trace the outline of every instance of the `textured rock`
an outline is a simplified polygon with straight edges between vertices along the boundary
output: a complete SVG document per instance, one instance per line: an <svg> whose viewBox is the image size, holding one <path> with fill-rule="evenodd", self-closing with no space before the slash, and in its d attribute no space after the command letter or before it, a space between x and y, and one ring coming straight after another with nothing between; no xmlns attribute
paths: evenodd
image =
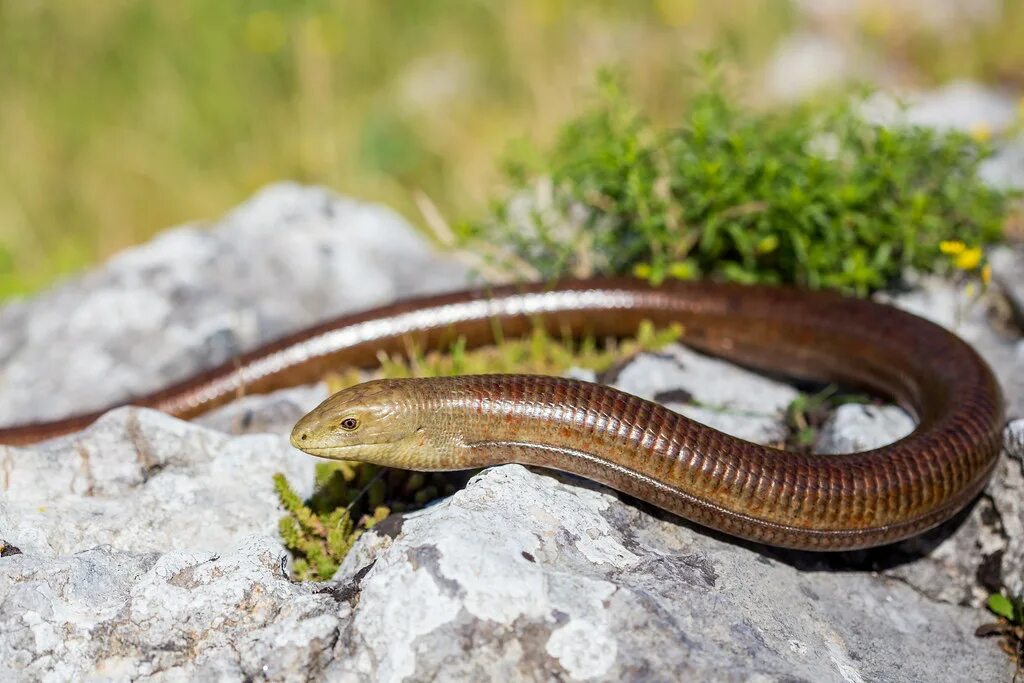
<svg viewBox="0 0 1024 683"><path fill-rule="evenodd" d="M228 404L196 418L193 422L223 432L231 434L264 433L288 434L299 419L326 398L328 394L326 383L322 382L315 385L303 386L280 390L267 395L254 395L241 397Z"/></svg>
<svg viewBox="0 0 1024 683"><path fill-rule="evenodd" d="M957 518L933 531L890 547L844 555L839 565L876 569L888 577L900 580L932 599L953 604L981 606L991 593L1004 587L1017 593L1024 589L1024 550L1021 546L1024 532L1020 502L1024 496L1024 471L1016 441L1024 431L1024 425L1018 419L1006 433L1007 453L1017 452L1016 457L1002 457L984 496ZM870 406L848 405L839 408L830 418L820 434L816 447L821 452L847 452L884 445L904 436L912 425L907 415L896 406Z"/></svg>
<svg viewBox="0 0 1024 683"><path fill-rule="evenodd" d="M532 680L781 680L834 681L1003 680L1012 667L972 636L973 629L987 617L977 610L925 600L909 586L863 573L809 572L622 502L604 489L567 483L514 465L488 470L452 498L406 519L399 534L370 566L354 559L341 567L342 582L365 570L359 584L360 596L329 674L352 673L378 681L433 680L439 676L466 680L526 678Z"/></svg>
<svg viewBox="0 0 1024 683"><path fill-rule="evenodd" d="M896 441L912 432L915 426L913 419L903 410L894 405L881 406L852 404L845 404L838 407L830 417L819 434L815 446L815 452L832 454L851 453L880 447Z"/></svg>
<svg viewBox="0 0 1024 683"><path fill-rule="evenodd" d="M1020 459L1002 458L985 493L967 513L934 531L896 546L885 556L869 554L869 562L885 569L887 575L900 578L932 598L956 603L981 605L988 594L1002 585L1024 588L1020 567L1024 564L1023 538L1020 532L1020 501L1024 495L1024 481ZM1003 388L1009 417L1024 416L1024 357L1021 340L997 331L990 322L988 300L965 289L933 277L919 279L915 289L901 295L880 297L898 306L943 325L971 343L991 365ZM885 429L877 421L875 427L864 425L865 432Z"/></svg>
<svg viewBox="0 0 1024 683"><path fill-rule="evenodd" d="M0 679L7 681L32 680L248 680L303 681L323 671L349 608L315 586L292 584L285 573L287 556L279 545L265 538L242 538L237 548L226 550L223 555L185 551L143 554L100 547L52 560L27 553L2 559L0 578Z"/></svg>
<svg viewBox="0 0 1024 683"><path fill-rule="evenodd" d="M1001 560L999 579L1010 594L1024 596L1024 420L1019 419L1008 424L1005 434L1006 455L997 473L998 483L989 489L988 494L998 518L997 523L1006 544Z"/></svg>
<svg viewBox="0 0 1024 683"><path fill-rule="evenodd" d="M208 230L188 226L164 233L148 244L122 252L99 271L73 280L32 300L5 306L0 314L0 423L55 417L90 408L99 408L158 388L229 359L253 346L331 316L421 292L456 288L466 281L465 269L431 251L425 240L394 212L379 206L343 199L323 189L279 183L263 191Z"/></svg>
<svg viewBox="0 0 1024 683"><path fill-rule="evenodd" d="M992 250L989 256L993 280L1005 296L1010 306L1014 321L1019 329L1024 330L1024 246L1018 245L1014 247L1000 247ZM1018 353L1024 353L1024 349L1018 346Z"/></svg>
<svg viewBox="0 0 1024 683"><path fill-rule="evenodd" d="M283 551L269 539L245 538L221 555L183 551L138 554L101 547L54 559L27 553L2 559L0 579L0 676L5 680L48 677L55 681L100 676L123 679L158 675L181 681L220 676L269 680L465 680L525 678L531 680L778 680L1004 680L1011 667L990 641L975 641L970 633L986 616L979 611L926 600L908 586L862 573L809 572L622 502L609 492L510 466L486 471L456 496L406 519L394 541L368 534L360 544L373 550L354 553L330 585L295 585L286 579Z"/></svg>
<svg viewBox="0 0 1024 683"><path fill-rule="evenodd" d="M286 576L286 557L275 539L278 515L270 474L283 470L299 488L311 486L313 461L291 449L284 436L294 419L324 397L322 385L244 398L190 425L148 410L118 409L81 434L28 449L0 448L0 681L77 679L426 680L1005 680L1011 665L992 640L976 640L972 630L988 617L976 607L995 583L1021 587L1024 509L1024 427L1015 422L1007 431L1008 452L985 496L960 520L920 539L876 551L828 556L777 551L725 539L576 478L545 475L514 466L486 470L458 495L386 526L392 535L365 534L333 581L319 585L293 585ZM332 197L322 190L285 185L269 189L207 233L187 227L118 257L103 270L0 312L0 420L45 416L104 403L159 384L322 316L462 280L465 273L429 251L392 213ZM782 435L782 411L797 394L793 388L676 346L660 354L644 354L602 378L738 435L769 443ZM939 281L927 279L895 302L937 319L975 343L998 370L1013 406L1023 405L1015 340L994 333L981 306ZM854 407L837 412L823 438L836 448L898 439L892 410ZM52 338L62 321L73 334ZM294 264L283 253L305 255Z"/></svg>
<svg viewBox="0 0 1024 683"><path fill-rule="evenodd" d="M253 534L276 535L279 514L271 477L281 471L310 494L314 463L310 458L299 457L282 434L258 434L233 438L145 409L119 408L82 433L32 448L18 449L0 446L0 469L4 492L0 502L0 535L27 554L47 556L69 555L101 545L142 552L182 549L215 553L230 547L239 536Z"/></svg>

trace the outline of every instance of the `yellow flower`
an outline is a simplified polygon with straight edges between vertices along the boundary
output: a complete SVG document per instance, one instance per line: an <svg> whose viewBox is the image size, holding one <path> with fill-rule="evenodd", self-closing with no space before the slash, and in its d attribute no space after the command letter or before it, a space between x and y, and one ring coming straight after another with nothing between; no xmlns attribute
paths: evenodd
<svg viewBox="0 0 1024 683"><path fill-rule="evenodd" d="M983 284L987 286L991 280L991 266L987 264L982 268L981 277Z"/></svg>
<svg viewBox="0 0 1024 683"><path fill-rule="evenodd" d="M982 251L980 247L973 247L967 249L955 256L954 261L954 265L958 268L964 270L974 270L980 265L982 258Z"/></svg>
<svg viewBox="0 0 1024 683"><path fill-rule="evenodd" d="M637 277L643 279L649 279L652 274L652 268L650 264L640 263L635 266L633 270L633 274Z"/></svg>
<svg viewBox="0 0 1024 683"><path fill-rule="evenodd" d="M957 255L963 253L967 247L963 242L956 240L950 240L948 241L941 241L939 246L942 253L948 255Z"/></svg>
<svg viewBox="0 0 1024 683"><path fill-rule="evenodd" d="M773 252L778 248L779 240L777 236L773 235L768 235L759 241L756 248L759 253L766 254Z"/></svg>
<svg viewBox="0 0 1024 683"><path fill-rule="evenodd" d="M669 276L678 279L693 279L697 274L696 269L693 263L688 261L681 261L679 262L674 262L669 265L668 272Z"/></svg>
<svg viewBox="0 0 1024 683"><path fill-rule="evenodd" d="M986 142L991 138L992 134L991 127L986 123L980 122L975 124L971 127L969 132L972 138L979 142Z"/></svg>

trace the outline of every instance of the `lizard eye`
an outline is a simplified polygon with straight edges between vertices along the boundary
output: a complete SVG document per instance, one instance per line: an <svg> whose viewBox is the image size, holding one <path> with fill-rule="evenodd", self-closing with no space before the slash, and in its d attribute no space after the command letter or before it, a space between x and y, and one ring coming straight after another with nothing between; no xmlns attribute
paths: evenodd
<svg viewBox="0 0 1024 683"><path fill-rule="evenodd" d="M352 431L357 428L359 423L357 419L352 417L344 418L340 423L340 427L347 431Z"/></svg>

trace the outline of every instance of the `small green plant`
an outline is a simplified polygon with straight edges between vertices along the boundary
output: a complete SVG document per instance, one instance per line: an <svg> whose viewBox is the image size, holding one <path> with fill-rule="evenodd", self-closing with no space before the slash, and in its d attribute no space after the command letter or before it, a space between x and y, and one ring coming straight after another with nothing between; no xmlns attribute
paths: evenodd
<svg viewBox="0 0 1024 683"><path fill-rule="evenodd" d="M348 507L338 507L331 511L318 513L302 501L289 484L283 474L278 473L274 477L275 488L282 505L289 514L279 521L279 531L285 544L294 555L293 573L299 580L328 580L334 573L360 534L388 515L388 508L378 506L373 515L364 515L358 525L353 524Z"/></svg>
<svg viewBox="0 0 1024 683"><path fill-rule="evenodd" d="M293 554L293 575L300 580L327 580L334 574L347 553L360 535L392 513L408 511L455 492L468 477L468 473L423 473L389 469L363 463L326 462L317 464L314 494L304 502L282 474L275 475L274 483L279 499L287 514L280 520L279 529L286 546ZM679 325L657 330L649 321L643 321L633 338L599 340L589 335L577 341L569 336L555 337L538 324L526 338L502 339L499 333L496 345L468 350L465 338L459 338L446 349L425 351L410 342L404 354L380 355L380 368L369 374L351 371L328 378L329 389L336 391L374 377L401 378L513 372L561 375L575 366L600 372L640 352L657 350L679 339L683 331Z"/></svg>
<svg viewBox="0 0 1024 683"><path fill-rule="evenodd" d="M373 376L390 378L447 376L492 373L561 374L574 367L601 372L621 360L645 351L657 350L681 338L684 329L678 323L659 330L649 321L642 321L633 337L621 339L612 338L600 340L589 334L577 340L567 333L559 336L553 335L540 324L534 326L531 333L523 338L505 339L500 331L496 329L495 345L468 350L465 337L458 337L447 349L425 351L412 342L408 343L403 354L379 355L380 370ZM351 372L329 378L331 391L338 391L365 379L359 372Z"/></svg>
<svg viewBox="0 0 1024 683"><path fill-rule="evenodd" d="M983 625L977 629L976 635L981 637L1001 636L1001 648L1016 661L1018 675L1024 666L1024 600L1012 598L1000 593L990 594L985 607L999 618L998 622Z"/></svg>
<svg viewBox="0 0 1024 683"><path fill-rule="evenodd" d="M808 453L812 450L822 426L838 406L849 403L868 403L871 399L867 395L861 394L842 393L836 385L829 385L816 392L799 394L787 407L785 417L788 434L784 442L778 445L786 450Z"/></svg>
<svg viewBox="0 0 1024 683"><path fill-rule="evenodd" d="M812 288L831 288L862 295L896 282L908 267L923 271L980 271L984 266L981 247L1000 240L1011 197L982 183L976 172L988 151L982 142L960 132L941 134L919 127L884 128L867 123L858 114L856 99L763 112L739 107L711 75L678 125L661 131L635 109L619 79L607 74L601 77L598 106L566 125L550 153L521 154L508 170L513 191L485 220L461 226L461 236L468 246L486 242L498 265L524 263L546 278L569 273L634 274L652 281L705 277L751 283L790 283Z"/></svg>

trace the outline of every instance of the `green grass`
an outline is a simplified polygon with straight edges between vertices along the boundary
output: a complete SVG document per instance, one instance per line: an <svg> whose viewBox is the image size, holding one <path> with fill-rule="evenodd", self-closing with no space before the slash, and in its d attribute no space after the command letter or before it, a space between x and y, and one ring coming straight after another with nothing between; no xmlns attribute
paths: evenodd
<svg viewBox="0 0 1024 683"><path fill-rule="evenodd" d="M179 222L216 217L268 182L284 179L326 184L345 194L388 203L418 222L413 193L421 190L449 217L479 211L500 175L494 161L509 140L528 131L544 139L577 108L597 66L619 62L652 111L672 114L684 99L678 96L695 51L730 42L737 64L758 62L793 21L787 0L704 4L695 1L569 0L442 0L412 3L329 0L226 2L137 0L94 3L0 1L0 211L0 296L30 291Z"/></svg>
<svg viewBox="0 0 1024 683"><path fill-rule="evenodd" d="M526 145L507 166L511 193L496 200L489 218L462 226L464 244L492 255L493 266L533 276L633 273L655 281L705 277L750 283L786 283L813 288L830 288L863 295L896 282L908 267L923 271L983 271L982 247L1001 240L1013 196L987 187L976 174L988 150L983 143L961 133L939 134L917 127L887 129L868 124L856 115L857 98L840 98L828 103L760 111L744 106L720 84L714 67L710 65L705 87L695 94L687 111L668 125L654 125L622 86L624 79L605 73L600 82L600 96L592 109L564 126L551 149L540 153Z"/></svg>
<svg viewBox="0 0 1024 683"><path fill-rule="evenodd" d="M655 123L679 120L691 92L693 54L713 47L728 54L750 100L760 99L758 71L780 36L809 27L836 34L840 42L863 45L883 63L895 64L902 83L926 85L961 75L1020 87L1024 70L1024 3L1001 0L1002 17L996 21L958 20L954 29L937 29L882 0L860 3L849 20L823 25L800 15L788 0L749 0L708 4L693 0L522 0L439 0L418 3L285 0L71 3L0 1L0 207L0 297L32 291L178 222L216 217L268 182L285 178L326 184L344 193L389 204L419 223L415 194L423 191L446 217L479 215L501 176L494 161L509 141L526 134L546 146L563 120L577 113L597 67L621 65L633 94Z"/></svg>

